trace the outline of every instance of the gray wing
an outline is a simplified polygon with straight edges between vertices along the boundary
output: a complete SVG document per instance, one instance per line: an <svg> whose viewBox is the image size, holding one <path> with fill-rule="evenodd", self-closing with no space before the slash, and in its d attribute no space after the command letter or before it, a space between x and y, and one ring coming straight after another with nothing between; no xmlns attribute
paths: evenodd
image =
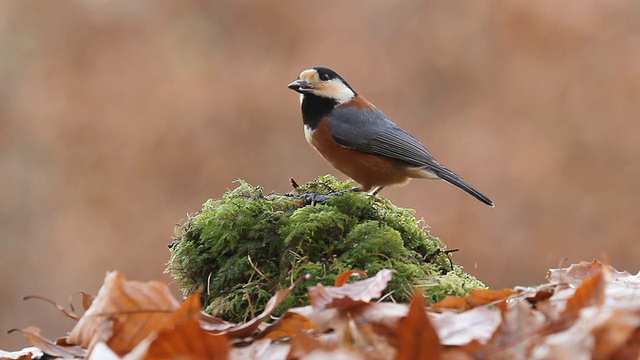
<svg viewBox="0 0 640 360"><path fill-rule="evenodd" d="M343 146L367 153L383 156L402 161L417 167L428 167L436 170L447 171L441 164L437 162L428 150L416 139L407 132L388 119L381 111L376 109L370 110L347 108L333 110L328 118L334 139Z"/></svg>
<svg viewBox="0 0 640 360"><path fill-rule="evenodd" d="M404 130L388 119L381 111L376 109L370 110L346 108L342 109L334 109L328 117L334 139L342 146L367 153L383 156L405 162L411 165L422 168L436 175L443 180L463 190L489 206L493 206L493 202L487 197L467 184L461 177L438 162L420 142Z"/></svg>

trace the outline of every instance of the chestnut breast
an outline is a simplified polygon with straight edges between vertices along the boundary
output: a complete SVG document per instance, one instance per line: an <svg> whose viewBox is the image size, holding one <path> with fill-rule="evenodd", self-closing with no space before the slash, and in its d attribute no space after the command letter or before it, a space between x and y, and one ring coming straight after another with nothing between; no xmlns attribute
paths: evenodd
<svg viewBox="0 0 640 360"><path fill-rule="evenodd" d="M350 177L362 186L363 190L367 191L376 186L386 186L405 183L410 180L406 164L393 159L381 156L365 153L342 146L335 141L332 135L330 125L328 119L322 119L314 130L305 125L305 136L308 142L317 150L320 155L339 171Z"/></svg>

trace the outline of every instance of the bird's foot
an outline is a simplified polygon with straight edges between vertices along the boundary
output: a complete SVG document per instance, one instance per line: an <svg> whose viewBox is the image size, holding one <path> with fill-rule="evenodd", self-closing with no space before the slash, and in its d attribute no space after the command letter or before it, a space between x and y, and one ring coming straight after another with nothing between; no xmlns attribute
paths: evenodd
<svg viewBox="0 0 640 360"><path fill-rule="evenodd" d="M363 190L359 187L355 187L350 189L334 192L327 194L320 194L312 193L302 194L301 196L303 200L302 205L305 206L312 205L323 202L334 196L343 195L349 192L359 192Z"/></svg>
<svg viewBox="0 0 640 360"><path fill-rule="evenodd" d="M308 194L303 194L301 195L303 200L302 202L302 206L304 206L313 205L317 203L321 203L327 200L331 195L332 194L325 194L327 195L312 193L306 193Z"/></svg>

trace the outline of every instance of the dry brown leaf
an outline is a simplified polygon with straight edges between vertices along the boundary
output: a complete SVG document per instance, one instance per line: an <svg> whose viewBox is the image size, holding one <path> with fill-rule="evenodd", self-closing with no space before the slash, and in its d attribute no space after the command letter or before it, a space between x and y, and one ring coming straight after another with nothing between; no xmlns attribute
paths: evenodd
<svg viewBox="0 0 640 360"><path fill-rule="evenodd" d="M617 351L610 356L610 359L616 360L631 359L640 359L640 328L636 328L632 335L629 338L626 344Z"/></svg>
<svg viewBox="0 0 640 360"><path fill-rule="evenodd" d="M290 343L290 350L287 356L287 360L299 359L304 357L309 354L316 350L322 349L323 350L328 350L328 348L319 340L309 335L309 334L298 328L294 328Z"/></svg>
<svg viewBox="0 0 640 360"><path fill-rule="evenodd" d="M24 296L21 300L26 300L35 299L43 301L52 305L58 310L65 316L73 320L78 320L79 318L80 317L73 312L73 307L71 312L69 312L62 306L58 304L53 300L43 296L35 295L31 295L29 296Z"/></svg>
<svg viewBox="0 0 640 360"><path fill-rule="evenodd" d="M278 292L267 305L264 312L246 324L236 325L202 315L197 293L179 306L171 296L168 308L153 309L159 307L153 301L160 290L152 285L127 281L115 274L106 283L74 330L87 337L89 346L95 345L88 359L107 360L176 359L207 359L216 356L233 359L326 359L354 359L425 358L435 355L429 351L439 342L441 359L465 359L480 358L503 359L545 359L568 358L637 359L640 353L640 275L634 275L594 262L553 270L549 274L556 283L528 289L515 297L511 289L474 291L464 298L450 297L430 309L471 309L464 312L425 313L423 304L418 304L415 297L411 304L371 303L371 299L381 294L391 276L389 272L380 272L374 277L338 287L314 287L312 306L291 309L262 332L257 329L286 296L291 288ZM35 329L25 329L33 342L48 352L72 349L63 338L53 343L40 337ZM0 353L0 359L32 359L31 353ZM143 332L147 334L133 350L124 355L122 344L135 344L132 338L140 337ZM202 328L215 327L214 333L227 335L215 337ZM241 339L231 349L228 339ZM349 277L346 272L336 284L344 283ZM152 318L158 314L166 317L163 322ZM156 324L147 328L148 317ZM80 355L60 354L71 359ZM289 338L291 343L273 340ZM78 330L83 321L87 329Z"/></svg>
<svg viewBox="0 0 640 360"><path fill-rule="evenodd" d="M269 317L272 312L280 305L286 296L290 293L295 284L288 288L277 291L275 295L268 301L262 313L247 323L234 325L229 328L222 330L217 330L215 329L211 330L207 327L207 331L212 334L224 334L231 338L240 338L247 337L253 334L264 320Z"/></svg>
<svg viewBox="0 0 640 360"><path fill-rule="evenodd" d="M142 355L136 355L132 352L128 354L124 358L119 356L112 351L104 342L97 342L92 348L91 352L87 358L87 360L142 360Z"/></svg>
<svg viewBox="0 0 640 360"><path fill-rule="evenodd" d="M9 331L10 333L16 331L22 333L31 345L40 349L44 353L51 356L67 359L82 357L86 354L86 350L78 346L65 346L59 345L41 336L41 333L40 329L34 326L30 326L23 329L13 329Z"/></svg>
<svg viewBox="0 0 640 360"><path fill-rule="evenodd" d="M365 359L376 360L382 360L393 359L397 353L397 349L396 332L385 328L384 324L366 323L357 324L355 318L348 323L347 331L341 336L342 344L341 348L352 349ZM319 339L328 339L327 342L331 343L330 338L330 334L322 334Z"/></svg>
<svg viewBox="0 0 640 360"><path fill-rule="evenodd" d="M304 356L303 360L325 360L329 359L334 360L380 360L385 358L374 357L376 358L368 357L352 349L346 348L329 350L325 349L320 349L313 351L305 356Z"/></svg>
<svg viewBox="0 0 640 360"><path fill-rule="evenodd" d="M193 293L185 300L175 312L175 322L178 323L189 320L195 319L199 319L201 312L200 293Z"/></svg>
<svg viewBox="0 0 640 360"><path fill-rule="evenodd" d="M491 338L502 321L501 311L497 308L481 307L477 307L461 313L452 312L436 313L431 313L431 321L438 334L440 341L443 345L456 346L466 345L475 340L482 344L486 344Z"/></svg>
<svg viewBox="0 0 640 360"><path fill-rule="evenodd" d="M347 309L367 303L373 299L381 296L382 291L386 288L387 284L392 278L393 270L386 269L382 269L373 277L350 284L339 287L324 286L320 284L309 289L309 293L311 305L316 311L320 311L326 308L332 308Z"/></svg>
<svg viewBox="0 0 640 360"><path fill-rule="evenodd" d="M603 303L604 299L606 283L604 271L601 268L597 271L589 278L583 281L575 291L574 295L567 300L566 306L562 314L566 316L577 316L579 311L585 307L598 305Z"/></svg>
<svg viewBox="0 0 640 360"><path fill-rule="evenodd" d="M406 317L400 320L397 337L398 345L398 351L396 359L401 360L416 360L421 359L425 360L436 359L440 359L442 354L442 348L438 336L427 315L426 316L423 295L417 291L413 296L409 307L409 311Z"/></svg>
<svg viewBox="0 0 640 360"><path fill-rule="evenodd" d="M331 308L317 312L310 306L292 309L288 311L301 314L308 318L318 328L313 332L319 335L319 340L328 344L340 344L344 347L358 349L360 355L368 359L389 359L394 357L396 352L395 347L399 320L407 315L409 307L405 304L389 303L369 303L346 310Z"/></svg>
<svg viewBox="0 0 640 360"><path fill-rule="evenodd" d="M286 312L279 320L272 324L261 333L260 337L271 339L279 339L292 336L296 331L293 329L298 329L311 330L317 327L304 316L300 314L292 312Z"/></svg>
<svg viewBox="0 0 640 360"><path fill-rule="evenodd" d="M359 276L363 278L367 278L367 274L363 271L359 270L348 270L337 276L334 282L334 286L336 287L340 287L345 284L346 284L349 279L354 276Z"/></svg>
<svg viewBox="0 0 640 360"><path fill-rule="evenodd" d="M555 289L546 287L542 289L541 289L536 292L534 296L531 296L524 298L535 307L536 306L540 303L549 299L554 294L554 290Z"/></svg>
<svg viewBox="0 0 640 360"><path fill-rule="evenodd" d="M606 294L607 302L621 305L628 304L634 304L638 302L638 295L640 292L640 272L634 275L624 272L617 272L614 268L612 271L607 273L611 275L611 279L608 283L606 289Z"/></svg>
<svg viewBox="0 0 640 360"><path fill-rule="evenodd" d="M222 319L212 316L201 311L200 316L201 327L206 330L212 333L218 333L232 328L238 325L238 324L227 322Z"/></svg>
<svg viewBox="0 0 640 360"><path fill-rule="evenodd" d="M451 296L447 296L442 300L433 305L430 309L436 311L448 310L463 311L467 309L467 304L464 297Z"/></svg>
<svg viewBox="0 0 640 360"><path fill-rule="evenodd" d="M69 343L78 344L85 348L89 348L92 342L103 341L116 353L120 355L127 353L150 334L172 328L175 324L176 318L175 311L181 306L171 294L166 284L157 281L147 282L127 281L123 276L116 272L109 272L97 296L78 323L71 332L68 339Z"/></svg>
<svg viewBox="0 0 640 360"><path fill-rule="evenodd" d="M200 324L196 319L192 319L175 326L175 328L161 332L158 335L150 344L147 354L143 359L149 360L190 359L194 360L199 359L206 360L227 359L230 349L230 345L226 336L222 335L212 335L201 329Z"/></svg>
<svg viewBox="0 0 640 360"><path fill-rule="evenodd" d="M247 346L237 347L233 347L229 355L229 360L245 360L249 359L256 360L281 360L286 358L290 350L290 344L285 342L274 342L269 339L258 339Z"/></svg>
<svg viewBox="0 0 640 360"><path fill-rule="evenodd" d="M592 354L592 357L596 359L605 359L609 358L614 354L622 349L633 337L634 332L640 329L640 311L633 312L628 309L616 309L611 313L603 316L603 312L599 312L599 315L604 317L603 321L593 328L592 333L595 339L595 343Z"/></svg>
<svg viewBox="0 0 640 360"><path fill-rule="evenodd" d="M590 359L594 344L594 339L591 333L598 320L596 316L601 310L594 307L590 307L581 312L582 317L578 317L576 321L568 323L562 327L557 327L562 330L546 336L536 343L534 348L532 349L530 358L535 359Z"/></svg>
<svg viewBox="0 0 640 360"><path fill-rule="evenodd" d="M92 303L95 298L92 294L87 293L83 291L79 291L72 295L81 294L81 303L84 311L88 310ZM70 296L69 302L70 308L74 311L75 311Z"/></svg>
<svg viewBox="0 0 640 360"><path fill-rule="evenodd" d="M440 311L445 309L450 310L463 311L477 307L504 300L508 298L512 295L516 294L516 291L506 288L497 291L485 289L473 290L465 297L448 296L439 302L433 305L430 310Z"/></svg>
<svg viewBox="0 0 640 360"><path fill-rule="evenodd" d="M493 290L485 289L472 290L466 298L465 298L469 308L486 305L491 303L501 301L506 299L515 294L517 292L508 288L504 288L496 291Z"/></svg>
<svg viewBox="0 0 640 360"><path fill-rule="evenodd" d="M597 260L592 261L594 262L581 262L578 264L573 264L567 268L549 269L547 277L551 283L566 283L574 287L578 286L580 283L596 274L596 273L601 271L603 264Z"/></svg>
<svg viewBox="0 0 640 360"><path fill-rule="evenodd" d="M18 351L8 352L0 350L0 360L31 360L35 358L40 358L42 351L35 347L29 347Z"/></svg>
<svg viewBox="0 0 640 360"><path fill-rule="evenodd" d="M507 306L502 315L503 319L491 342L490 346L479 353L474 354L479 358L483 358L490 354L492 358L511 359L526 359L532 343L542 335L539 331L545 327L545 316L541 313L532 309L531 305L526 301L519 301L515 301Z"/></svg>

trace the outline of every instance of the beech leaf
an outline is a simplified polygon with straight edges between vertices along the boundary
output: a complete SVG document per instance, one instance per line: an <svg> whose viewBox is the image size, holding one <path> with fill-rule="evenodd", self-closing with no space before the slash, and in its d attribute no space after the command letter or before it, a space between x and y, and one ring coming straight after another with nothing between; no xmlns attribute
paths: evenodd
<svg viewBox="0 0 640 360"><path fill-rule="evenodd" d="M103 285L91 305L71 332L68 339L68 343L80 345L84 348L89 348L92 342L103 341L117 354L122 355L130 351L141 341L153 332L157 332L172 328L176 321L174 312L178 309L180 305L171 294L166 284L155 281L148 282L128 281L117 272L108 272Z"/></svg>
<svg viewBox="0 0 640 360"><path fill-rule="evenodd" d="M341 309L347 309L367 303L368 303L374 298L380 297L387 284L392 279L393 270L386 269L382 269L373 277L355 282L356 283L346 284L340 287L325 286L320 284L309 289L311 306L317 311L333 307Z"/></svg>
<svg viewBox="0 0 640 360"><path fill-rule="evenodd" d="M417 291L412 298L407 316L400 320L398 331L398 347L397 360L422 360L441 359L442 347L439 341L438 335L425 311L423 295Z"/></svg>

